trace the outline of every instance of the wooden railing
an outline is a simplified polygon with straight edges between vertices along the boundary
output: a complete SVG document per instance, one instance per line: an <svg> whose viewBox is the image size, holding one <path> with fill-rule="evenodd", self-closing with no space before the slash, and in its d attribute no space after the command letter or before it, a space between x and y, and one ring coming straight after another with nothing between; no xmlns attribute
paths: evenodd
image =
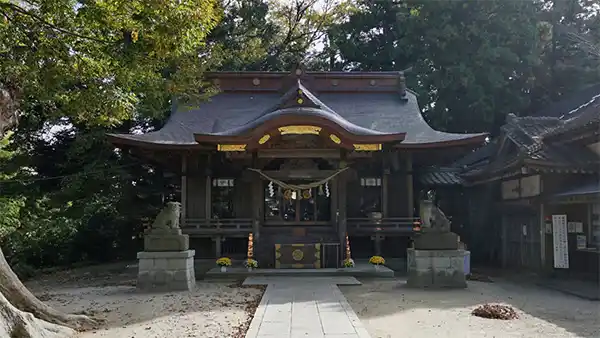
<svg viewBox="0 0 600 338"><path fill-rule="evenodd" d="M413 228L418 220L418 218L406 217L401 217L397 218L384 218L377 220L370 218L347 218L347 228L349 232L414 232Z"/></svg>
<svg viewBox="0 0 600 338"><path fill-rule="evenodd" d="M252 219L246 218L224 219L205 219L189 218L185 220L185 226L181 227L185 234L220 234L247 233L252 232Z"/></svg>

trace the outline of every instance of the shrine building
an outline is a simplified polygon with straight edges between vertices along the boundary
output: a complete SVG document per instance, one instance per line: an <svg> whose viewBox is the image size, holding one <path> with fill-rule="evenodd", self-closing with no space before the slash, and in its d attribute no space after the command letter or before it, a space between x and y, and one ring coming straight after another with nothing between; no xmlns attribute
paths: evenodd
<svg viewBox="0 0 600 338"><path fill-rule="evenodd" d="M254 242L254 254L261 267L291 268L336 267L343 257L347 234L356 257L381 254L385 257L404 257L417 214L419 184L416 176L420 168L433 165L484 142L487 133L457 134L433 130L423 118L415 94L406 88L404 75L400 72L308 72L299 67L291 72L219 72L206 75L218 92L197 106L175 106L169 119L161 129L144 134L108 134L110 141L120 148L144 155L148 161L176 174L180 192L182 231L190 236L190 245L198 257L244 257L250 233ZM290 247L303 247L302 257Z"/></svg>

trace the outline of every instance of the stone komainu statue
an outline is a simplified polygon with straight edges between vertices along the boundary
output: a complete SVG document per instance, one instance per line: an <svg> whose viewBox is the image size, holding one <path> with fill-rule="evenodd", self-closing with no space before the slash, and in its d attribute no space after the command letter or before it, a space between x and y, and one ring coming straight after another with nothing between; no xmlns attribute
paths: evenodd
<svg viewBox="0 0 600 338"><path fill-rule="evenodd" d="M165 207L160 211L152 225L152 229L179 229L180 221L180 212L181 206L179 202L168 202Z"/></svg>
<svg viewBox="0 0 600 338"><path fill-rule="evenodd" d="M448 219L440 208L434 205L432 206L431 215L431 222L432 228L442 231L450 231L451 227L450 226L450 220Z"/></svg>

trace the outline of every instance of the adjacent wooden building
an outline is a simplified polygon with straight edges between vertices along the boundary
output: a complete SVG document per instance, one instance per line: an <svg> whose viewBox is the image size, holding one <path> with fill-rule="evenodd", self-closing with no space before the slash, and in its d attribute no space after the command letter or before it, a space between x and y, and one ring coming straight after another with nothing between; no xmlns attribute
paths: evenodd
<svg viewBox="0 0 600 338"><path fill-rule="evenodd" d="M494 261L503 267L582 276L598 281L600 273L600 164L600 86L595 86L527 117L509 116L498 138L447 168L431 170L422 176L420 180L440 189L445 186L453 194L461 193L464 204L456 213L461 214L465 224L458 231L470 247L474 260L489 263ZM567 232L557 233L553 223L566 217Z"/></svg>
<svg viewBox="0 0 600 338"><path fill-rule="evenodd" d="M120 147L144 155L167 170L177 173L181 179L182 229L192 238L191 243L199 256L244 255L249 233L253 233L255 254L262 266L295 267L310 267L336 266L342 258L346 233L350 238L355 256L376 254L404 257L408 239L413 233L416 199L413 171L434 163L450 150L483 143L486 134L451 134L432 129L422 117L415 94L406 88L403 74L398 72L307 72L299 66L291 72L226 72L207 74L218 93L197 106L176 106L166 124L159 130L144 134L109 134L110 140ZM301 255L294 248L304 247Z"/></svg>

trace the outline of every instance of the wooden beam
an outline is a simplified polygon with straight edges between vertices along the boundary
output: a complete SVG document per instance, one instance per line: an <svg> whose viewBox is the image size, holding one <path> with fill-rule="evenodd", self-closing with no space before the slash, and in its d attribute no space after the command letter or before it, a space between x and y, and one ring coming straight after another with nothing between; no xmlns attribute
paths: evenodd
<svg viewBox="0 0 600 338"><path fill-rule="evenodd" d="M308 169L306 170L301 169L297 170L281 170L267 171L263 171L263 173L270 177L277 179L305 179L326 178L336 173L336 170L322 170Z"/></svg>
<svg viewBox="0 0 600 338"><path fill-rule="evenodd" d="M340 153L339 149L265 149L263 150L259 150L257 153L258 158L323 158L340 159Z"/></svg>

